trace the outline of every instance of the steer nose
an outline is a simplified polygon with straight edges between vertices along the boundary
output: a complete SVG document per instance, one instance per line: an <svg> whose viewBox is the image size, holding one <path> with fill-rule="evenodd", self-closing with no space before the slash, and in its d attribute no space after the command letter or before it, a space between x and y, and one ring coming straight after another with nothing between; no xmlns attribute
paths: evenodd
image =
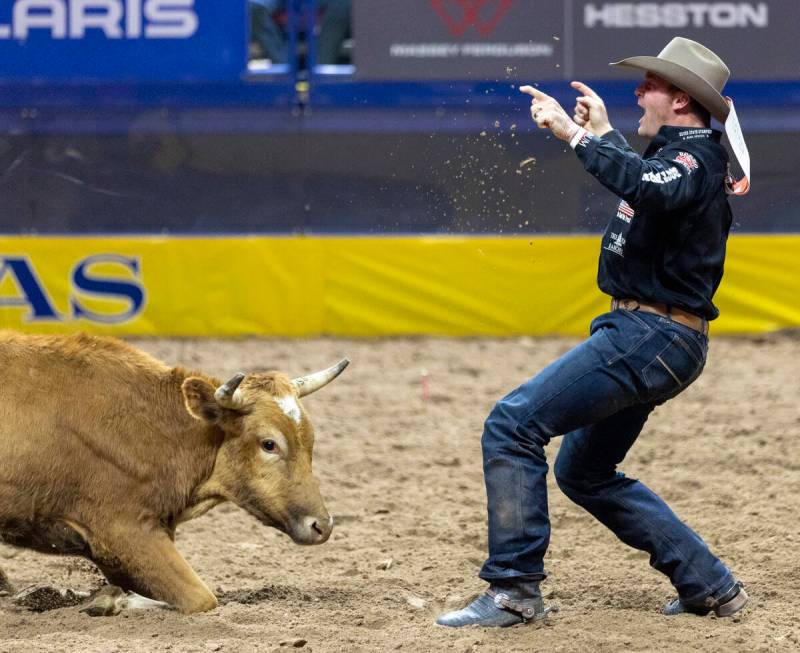
<svg viewBox="0 0 800 653"><path fill-rule="evenodd" d="M306 541L310 544L321 544L328 540L332 531L333 523L333 519L330 515L324 518L311 516L307 516L302 519L303 530L305 531Z"/></svg>

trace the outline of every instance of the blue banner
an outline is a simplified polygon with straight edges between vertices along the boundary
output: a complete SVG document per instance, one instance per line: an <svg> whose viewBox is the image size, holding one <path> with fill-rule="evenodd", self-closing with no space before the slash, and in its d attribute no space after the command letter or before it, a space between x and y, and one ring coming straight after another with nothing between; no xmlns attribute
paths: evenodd
<svg viewBox="0 0 800 653"><path fill-rule="evenodd" d="M221 81L238 79L246 68L247 40L246 0L225 1L213 0L0 0L0 82L80 82Z"/></svg>

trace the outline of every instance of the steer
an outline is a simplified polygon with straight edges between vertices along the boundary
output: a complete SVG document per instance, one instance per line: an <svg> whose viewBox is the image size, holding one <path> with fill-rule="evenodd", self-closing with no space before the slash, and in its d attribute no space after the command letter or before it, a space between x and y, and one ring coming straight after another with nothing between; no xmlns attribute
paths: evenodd
<svg viewBox="0 0 800 653"><path fill-rule="evenodd" d="M112 585L168 604L187 614L216 608L217 599L174 547L175 526L203 514L223 501L231 501L300 544L321 544L329 538L333 526L312 471L313 427L298 399L328 384L348 365L347 358L326 370L292 380L281 372L238 374L226 382L178 367L171 368L120 340L84 335L60 336L29 336L0 331L0 541L41 552L83 556L93 561ZM0 568L0 585L6 576Z"/></svg>

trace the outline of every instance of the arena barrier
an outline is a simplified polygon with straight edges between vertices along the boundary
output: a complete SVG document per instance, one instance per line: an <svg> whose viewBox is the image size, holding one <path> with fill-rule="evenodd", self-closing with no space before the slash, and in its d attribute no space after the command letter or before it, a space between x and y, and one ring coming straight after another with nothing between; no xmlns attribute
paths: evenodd
<svg viewBox="0 0 800 653"><path fill-rule="evenodd" d="M86 332L144 336L377 336L423 334L456 336L583 335L593 317L607 309L608 299L594 285L600 236L565 237L455 237L447 236L403 237L63 237L5 236L0 238L0 326L30 332ZM712 324L712 333L745 334L800 327L800 235L735 235L730 239L726 273L716 299L723 316Z"/></svg>

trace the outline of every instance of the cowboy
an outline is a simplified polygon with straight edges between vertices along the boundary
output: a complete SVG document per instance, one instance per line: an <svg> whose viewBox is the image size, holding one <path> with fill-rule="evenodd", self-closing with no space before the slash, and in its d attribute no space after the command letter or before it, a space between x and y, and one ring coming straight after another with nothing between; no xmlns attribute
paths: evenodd
<svg viewBox="0 0 800 653"><path fill-rule="evenodd" d="M679 594L661 610L667 616L682 613L735 615L749 600L741 584L700 538L650 488L616 470L655 407L680 393L700 375L706 361L708 322L720 314L711 300L722 278L726 241L732 218L728 200L728 156L720 141L721 133L710 128L711 116L725 124L730 108L721 92L730 72L721 59L707 48L686 38L674 38L657 57L632 57L613 64L641 69L646 75L634 92L643 111L637 133L652 140L641 157L610 124L603 101L586 84L571 83L580 92L572 119L556 100L528 85L519 89L532 97L531 112L535 123L571 145L586 170L621 199L601 240L598 286L612 298L611 311L596 317L590 327L590 337L498 402L486 420L482 440L488 507L488 557L478 575L489 583L488 590L463 609L442 615L436 623L447 626L509 626L546 616L539 584L546 577L543 562L550 535L545 481L547 466L544 448L553 436L564 434L554 471L560 489L614 532L624 543L649 553L651 565L669 578Z"/></svg>

